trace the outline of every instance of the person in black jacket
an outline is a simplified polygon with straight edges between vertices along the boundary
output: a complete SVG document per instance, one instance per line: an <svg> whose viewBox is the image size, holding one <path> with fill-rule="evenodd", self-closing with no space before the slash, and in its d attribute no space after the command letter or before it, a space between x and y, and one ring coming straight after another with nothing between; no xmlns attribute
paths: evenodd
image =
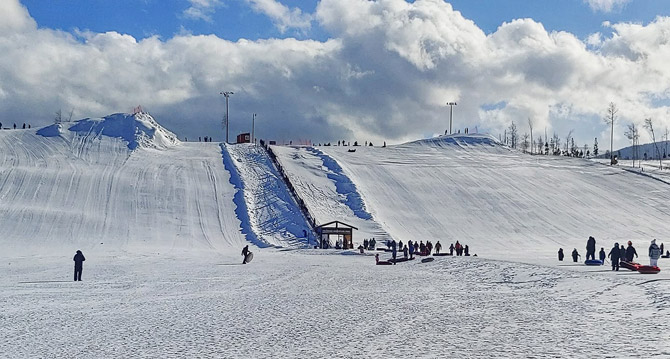
<svg viewBox="0 0 670 359"><path fill-rule="evenodd" d="M558 259L559 261L563 261L564 257L564 253L562 248L559 248L558 255Z"/></svg>
<svg viewBox="0 0 670 359"><path fill-rule="evenodd" d="M632 262L633 260L633 256L638 257L638 255L634 247L633 246L631 241L628 241L628 246L626 249L626 259L628 262Z"/></svg>
<svg viewBox="0 0 670 359"><path fill-rule="evenodd" d="M615 243L613 248L610 251L608 255L611 261L613 271L618 271L619 269L619 262L621 251L618 243Z"/></svg>
<svg viewBox="0 0 670 359"><path fill-rule="evenodd" d="M577 262L578 261L578 257L581 257L575 247L572 252L572 254L573 262Z"/></svg>
<svg viewBox="0 0 670 359"><path fill-rule="evenodd" d="M81 281L81 278L83 266L83 261L85 261L85 257L84 256L80 250L77 250L73 260L75 262L74 275L74 281Z"/></svg>
<svg viewBox="0 0 670 359"><path fill-rule="evenodd" d="M595 238L591 236L590 236L587 242L586 249L586 260L590 259L595 260L596 244Z"/></svg>
<svg viewBox="0 0 670 359"><path fill-rule="evenodd" d="M619 248L620 250L620 255L619 257L620 261L625 261L626 259L626 249L624 245L625 244L621 244Z"/></svg>
<svg viewBox="0 0 670 359"><path fill-rule="evenodd" d="M246 262L247 256L249 252L248 245L246 245L243 249L241 253L243 257L243 263L241 264L246 264Z"/></svg>

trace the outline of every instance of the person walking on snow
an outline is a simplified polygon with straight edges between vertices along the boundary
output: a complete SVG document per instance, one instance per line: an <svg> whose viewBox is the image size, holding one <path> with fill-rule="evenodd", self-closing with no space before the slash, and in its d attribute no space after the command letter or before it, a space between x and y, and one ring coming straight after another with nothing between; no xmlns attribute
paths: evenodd
<svg viewBox="0 0 670 359"><path fill-rule="evenodd" d="M577 262L578 261L578 257L581 257L575 247L572 252L572 254L573 262Z"/></svg>
<svg viewBox="0 0 670 359"><path fill-rule="evenodd" d="M631 241L628 241L628 246L626 249L626 259L628 262L632 262L633 260L633 256L638 257L638 255L634 247L633 246Z"/></svg>
<svg viewBox="0 0 670 359"><path fill-rule="evenodd" d="M619 269L619 261L621 253L621 251L618 243L615 243L613 248L610 251L608 255L611 261L612 269L614 271L618 271Z"/></svg>
<svg viewBox="0 0 670 359"><path fill-rule="evenodd" d="M596 247L596 242L594 237L590 236L587 242L586 249L586 260L593 259L594 261L595 257Z"/></svg>
<svg viewBox="0 0 670 359"><path fill-rule="evenodd" d="M600 261L604 264L606 258L606 254L603 247L601 247L601 249L599 253L599 257Z"/></svg>
<svg viewBox="0 0 670 359"><path fill-rule="evenodd" d="M658 262L658 260L660 257L662 252L656 243L656 239L653 239L649 248L650 265L653 266L657 266Z"/></svg>
<svg viewBox="0 0 670 359"><path fill-rule="evenodd" d="M73 258L74 263L75 261L74 274L74 281L81 281L81 277L83 268L83 261L85 261L85 257L84 256L80 250L77 250L75 255Z"/></svg>

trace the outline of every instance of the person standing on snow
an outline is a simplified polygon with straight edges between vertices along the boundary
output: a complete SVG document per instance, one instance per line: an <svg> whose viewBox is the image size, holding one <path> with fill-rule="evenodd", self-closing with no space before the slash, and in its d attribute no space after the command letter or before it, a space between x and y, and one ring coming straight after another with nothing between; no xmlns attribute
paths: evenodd
<svg viewBox="0 0 670 359"><path fill-rule="evenodd" d="M615 243L613 248L610 251L608 255L611 261L612 269L614 271L618 271L619 269L619 261L621 253L621 251L618 243Z"/></svg>
<svg viewBox="0 0 670 359"><path fill-rule="evenodd" d="M405 260L409 259L408 258L408 248L406 244L403 249L403 252Z"/></svg>
<svg viewBox="0 0 670 359"><path fill-rule="evenodd" d="M77 250L75 255L73 258L74 263L75 261L74 276L74 281L81 281L81 277L83 268L83 261L85 261L85 257L84 256L80 250Z"/></svg>
<svg viewBox="0 0 670 359"><path fill-rule="evenodd" d="M653 266L657 266L658 262L658 260L661 256L661 252L660 248L656 244L656 239L653 239L649 248L650 265Z"/></svg>
<svg viewBox="0 0 670 359"><path fill-rule="evenodd" d="M575 247L572 252L572 254L573 262L577 262L578 261L578 257L581 257Z"/></svg>
<svg viewBox="0 0 670 359"><path fill-rule="evenodd" d="M442 247L439 241L437 241L437 243L435 245L435 250L436 254L439 254Z"/></svg>
<svg viewBox="0 0 670 359"><path fill-rule="evenodd" d="M599 253L599 257L600 261L604 264L606 257L607 257L603 247L601 247L601 251Z"/></svg>
<svg viewBox="0 0 670 359"><path fill-rule="evenodd" d="M449 248L450 252L450 255L453 256L453 253L455 248L453 243L451 243Z"/></svg>
<svg viewBox="0 0 670 359"><path fill-rule="evenodd" d="M628 246L626 249L626 259L628 262L632 262L634 257L638 257L638 255L634 247L633 246L631 241L628 241Z"/></svg>
<svg viewBox="0 0 670 359"><path fill-rule="evenodd" d="M558 259L559 261L563 261L564 257L564 253L562 248L559 248L558 255Z"/></svg>
<svg viewBox="0 0 670 359"><path fill-rule="evenodd" d="M620 249L620 253L619 260L621 261L625 261L626 259L626 249L624 245L625 244L621 244L619 248Z"/></svg>
<svg viewBox="0 0 670 359"><path fill-rule="evenodd" d="M414 246L411 240L408 242L409 250L409 258L412 259L413 259L414 250Z"/></svg>
<svg viewBox="0 0 670 359"><path fill-rule="evenodd" d="M586 260L592 259L595 260L596 244L595 238L591 236L590 236L587 242L586 249Z"/></svg>

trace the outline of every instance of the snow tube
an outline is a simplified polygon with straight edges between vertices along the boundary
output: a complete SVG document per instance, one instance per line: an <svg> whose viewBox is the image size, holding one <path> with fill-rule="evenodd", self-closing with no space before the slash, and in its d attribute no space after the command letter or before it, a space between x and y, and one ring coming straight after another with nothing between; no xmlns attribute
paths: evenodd
<svg viewBox="0 0 670 359"><path fill-rule="evenodd" d="M434 258L425 258L421 260L422 263L426 263L434 261Z"/></svg>
<svg viewBox="0 0 670 359"><path fill-rule="evenodd" d="M622 267L630 270L635 271L641 266L639 263L623 261L620 261L620 267Z"/></svg>
<svg viewBox="0 0 670 359"><path fill-rule="evenodd" d="M644 274L656 274L660 272L660 268L656 266L642 265L640 265L637 270L639 273Z"/></svg>
<svg viewBox="0 0 670 359"><path fill-rule="evenodd" d="M433 256L451 256L451 254L447 253L434 253Z"/></svg>
<svg viewBox="0 0 670 359"><path fill-rule="evenodd" d="M409 259L410 258L406 258L402 257L403 258L398 258L394 260L391 259L390 261L393 262L393 261L397 263L402 262L408 261Z"/></svg>
<svg viewBox="0 0 670 359"><path fill-rule="evenodd" d="M599 260L591 259L589 259L585 261L585 265L593 266L594 265L603 265L603 262Z"/></svg>

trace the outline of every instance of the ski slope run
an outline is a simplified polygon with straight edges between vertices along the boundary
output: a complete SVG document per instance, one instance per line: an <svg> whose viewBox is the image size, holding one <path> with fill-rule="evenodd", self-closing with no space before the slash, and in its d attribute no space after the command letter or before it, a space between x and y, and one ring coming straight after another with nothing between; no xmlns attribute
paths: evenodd
<svg viewBox="0 0 670 359"><path fill-rule="evenodd" d="M76 247L87 253L118 251L157 252L189 250L221 250L232 247L240 248L245 239L240 232L241 223L236 215L233 200L236 191L230 183L230 176L223 166L220 146L210 143L182 143L171 133L160 126L147 114L128 115L118 114L99 119L90 119L29 130L0 131L0 244L6 253L69 253Z"/></svg>
<svg viewBox="0 0 670 359"><path fill-rule="evenodd" d="M318 151L335 160L344 175L353 183L367 211L381 229L397 240L430 240L434 243L438 240L446 247L457 240L470 246L471 252L491 257L530 261L539 257L552 257L560 246L568 253L575 247L583 256L586 239L591 235L597 239L598 251L602 246L608 251L616 240L620 243L632 240L646 261L646 250L652 237L662 239L670 230L670 187L665 183L583 159L548 156L532 156L509 149L488 135L451 135L384 148L376 147L355 147L357 152L347 152L351 147L320 147ZM308 206L320 208L321 197L331 198L334 184L319 169L319 162L310 148L275 148L282 156L282 160L294 183L305 196ZM332 211L335 220L341 212Z"/></svg>

